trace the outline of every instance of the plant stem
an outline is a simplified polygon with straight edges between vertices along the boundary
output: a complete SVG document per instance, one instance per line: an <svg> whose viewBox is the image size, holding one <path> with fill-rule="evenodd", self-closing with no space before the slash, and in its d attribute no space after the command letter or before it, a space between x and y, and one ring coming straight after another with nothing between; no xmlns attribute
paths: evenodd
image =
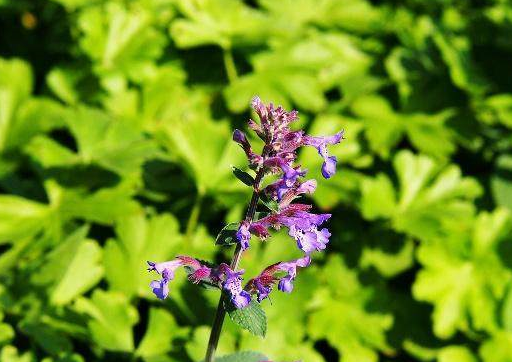
<svg viewBox="0 0 512 362"><path fill-rule="evenodd" d="M226 300L226 294L222 292L217 308L208 344L206 355L204 362L214 362L215 353L219 340L226 312L224 308L224 304ZM253 192L249 206L245 218L246 221L252 221L254 217L259 197L259 189L260 183L264 175L263 166L258 170L253 186ZM237 270L243 251L239 242L236 246L232 260L230 264L230 268L235 271Z"/></svg>
<svg viewBox="0 0 512 362"><path fill-rule="evenodd" d="M237 79L238 75L235 63L231 49L223 49L223 56L224 64L228 80L231 83Z"/></svg>
<svg viewBox="0 0 512 362"><path fill-rule="evenodd" d="M197 195L188 220L186 228L186 235L187 239L190 239L197 226L197 224L199 217L201 209L201 205L203 197L203 193L199 192Z"/></svg>

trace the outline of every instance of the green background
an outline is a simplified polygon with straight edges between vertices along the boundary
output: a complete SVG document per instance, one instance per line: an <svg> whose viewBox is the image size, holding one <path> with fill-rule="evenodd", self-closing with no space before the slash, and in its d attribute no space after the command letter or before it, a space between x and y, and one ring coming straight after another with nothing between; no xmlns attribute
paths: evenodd
<svg viewBox="0 0 512 362"><path fill-rule="evenodd" d="M173 282L169 299L161 303L149 291L145 260L163 261L183 253L207 260L225 261L233 250L214 247L214 238L226 222L240 221L250 193L232 174L230 165L246 168L243 152L230 140L233 127L244 128L253 94L300 112L299 126L317 136L345 129L346 141L329 149L339 159L339 172L329 182L320 178L321 160L312 148L300 153L301 162L320 183L312 200L318 210L334 213L329 225L333 235L327 252L315 256L313 266L300 273L292 295L276 292L263 305L269 319L267 338L254 337L227 320L219 349L220 355L244 349L262 352L275 361L322 362L430 361L451 362L512 362L512 3L505 0L245 0L0 0L0 360L4 362L101 361L198 362L203 356L218 293L189 285L181 272ZM264 243L254 240L242 263L248 278L257 274L264 266L301 255L285 232Z"/></svg>

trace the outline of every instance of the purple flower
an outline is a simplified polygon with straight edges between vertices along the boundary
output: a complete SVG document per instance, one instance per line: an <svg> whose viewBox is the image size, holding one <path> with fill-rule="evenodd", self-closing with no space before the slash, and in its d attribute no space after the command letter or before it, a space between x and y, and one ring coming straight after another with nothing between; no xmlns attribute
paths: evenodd
<svg viewBox="0 0 512 362"><path fill-rule="evenodd" d="M236 128L233 134L233 140L236 142L241 146L245 153L249 161L251 167L255 167L261 163L262 162L262 158L261 156L254 153L250 144L245 134L241 131L237 129Z"/></svg>
<svg viewBox="0 0 512 362"><path fill-rule="evenodd" d="M192 282L196 284L202 281L210 281L212 269L202 264L197 260L187 256L178 256L174 260L158 263L148 261L148 271L155 271L161 275L161 280L153 280L150 284L154 294L160 299L165 299L169 293L169 282L173 280L177 269L182 266L188 268L190 272L188 279Z"/></svg>
<svg viewBox="0 0 512 362"><path fill-rule="evenodd" d="M246 250L249 246L249 242L251 237L251 234L249 230L250 223L246 221L242 221L236 233L236 237L238 240L241 246L242 250Z"/></svg>
<svg viewBox="0 0 512 362"><path fill-rule="evenodd" d="M329 156L327 150L327 144L336 144L340 142L343 138L343 131L341 131L336 134L332 136L323 136L317 137L306 135L303 138L303 144L315 147L320 155L324 160L322 167L322 173L323 177L327 179L334 175L336 171L336 166L337 160L335 156Z"/></svg>
<svg viewBox="0 0 512 362"><path fill-rule="evenodd" d="M296 277L297 271L297 266L302 268L306 267L310 264L311 260L309 256L304 257L290 262L283 262L278 264L278 270L284 271L288 274L279 281L278 290L289 293L293 290L293 282Z"/></svg>
<svg viewBox="0 0 512 362"><path fill-rule="evenodd" d="M242 289L241 283L242 279L241 276L244 272L244 270L236 271L231 270L231 268L225 264L221 264L219 268L225 275L225 280L223 284L223 289L230 293L230 299L234 306L239 309L245 307L249 305L251 301L251 297L249 293Z"/></svg>
<svg viewBox="0 0 512 362"><path fill-rule="evenodd" d="M177 268L183 265L181 260L174 260L165 262L157 263L148 261L148 271L155 271L162 276L161 280L154 280L149 284L153 292L158 298L163 300L168 296L169 292L169 282L174 279L174 273Z"/></svg>
<svg viewBox="0 0 512 362"><path fill-rule="evenodd" d="M259 275L248 282L244 289L253 294L256 294L258 302L260 302L269 296L273 286L277 282L279 282L278 289L284 292L290 293L293 289L293 282L297 274L297 267L304 268L310 264L310 256L305 256L305 257L287 262L280 262L272 265L264 269ZM286 272L286 275L282 276L282 272Z"/></svg>
<svg viewBox="0 0 512 362"><path fill-rule="evenodd" d="M275 200L279 201L279 205L280 209L287 207L296 197L302 194L312 194L316 189L317 183L315 179L308 180L302 183L297 182L291 187L287 187L284 181L281 179L268 186L265 190L266 193Z"/></svg>
<svg viewBox="0 0 512 362"><path fill-rule="evenodd" d="M319 231L317 228L332 216L329 214L314 214L307 211L310 207L309 205L297 204L291 204L276 213L268 216L255 222L257 224L264 227L270 227L278 228L282 225L289 229L289 235L295 239L299 248L307 254L325 249L327 243L331 234L326 228Z"/></svg>
<svg viewBox="0 0 512 362"><path fill-rule="evenodd" d="M269 295L272 290L273 284L275 284L278 279L273 275L278 271L277 267L279 263L276 263L266 268L256 277L250 280L246 285L244 289L253 294L257 294L257 301L260 302L269 296Z"/></svg>
<svg viewBox="0 0 512 362"><path fill-rule="evenodd" d="M269 158L263 161L264 166L268 167L272 169L281 169L283 173L282 180L285 186L289 188L295 184L299 177L305 176L307 170L301 170L300 166L292 167L289 165L289 161L286 160L281 157L273 157Z"/></svg>
<svg viewBox="0 0 512 362"><path fill-rule="evenodd" d="M289 229L289 235L295 239L298 247L308 255L313 252L318 251L325 249L331 235L328 229L324 228L320 230L315 226L312 226L306 229L302 229L293 225Z"/></svg>
<svg viewBox="0 0 512 362"><path fill-rule="evenodd" d="M160 281L154 280L150 283L150 287L151 287L153 292L157 298L163 300L168 297L169 292L169 288L168 286L169 280L163 277Z"/></svg>

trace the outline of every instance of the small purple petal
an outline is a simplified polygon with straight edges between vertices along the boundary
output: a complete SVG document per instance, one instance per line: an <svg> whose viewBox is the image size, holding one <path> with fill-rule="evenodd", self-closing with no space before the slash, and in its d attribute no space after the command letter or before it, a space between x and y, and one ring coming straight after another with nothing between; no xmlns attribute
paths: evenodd
<svg viewBox="0 0 512 362"><path fill-rule="evenodd" d="M242 248L242 250L246 250L249 246L249 242L251 237L251 234L249 230L249 223L245 221L244 220L239 227L238 231L236 232L236 236Z"/></svg>
<svg viewBox="0 0 512 362"><path fill-rule="evenodd" d="M287 277L284 277L280 280L278 285L278 289L283 292L290 293L293 291L293 286L294 288L292 281L293 279L289 276L285 276Z"/></svg>
<svg viewBox="0 0 512 362"><path fill-rule="evenodd" d="M162 279L159 281L155 280L150 283L150 287L151 287L153 292L157 298L163 300L168 297L169 291L169 285L168 287L169 280L167 279Z"/></svg>
<svg viewBox="0 0 512 362"><path fill-rule="evenodd" d="M329 157L325 158L323 163L322 166L321 171L324 178L328 179L333 176L336 172L336 169L337 159L334 155Z"/></svg>

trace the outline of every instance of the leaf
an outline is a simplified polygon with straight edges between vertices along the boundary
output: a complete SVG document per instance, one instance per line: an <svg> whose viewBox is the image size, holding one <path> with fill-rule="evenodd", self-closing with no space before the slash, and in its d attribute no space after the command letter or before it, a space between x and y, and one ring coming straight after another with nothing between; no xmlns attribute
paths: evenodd
<svg viewBox="0 0 512 362"><path fill-rule="evenodd" d="M505 207L512 211L512 201L510 197L512 190L512 156L504 154L499 157L496 161L495 165L495 169L491 177L491 186L493 198L497 205Z"/></svg>
<svg viewBox="0 0 512 362"><path fill-rule="evenodd" d="M238 230L240 223L236 222L237 223L231 223L226 225L219 233L216 238L215 244L218 245L222 245L227 246L234 245L238 243L238 241L236 237L236 233Z"/></svg>
<svg viewBox="0 0 512 362"><path fill-rule="evenodd" d="M264 337L266 333L267 327L267 320L266 315L264 311L257 302L252 301L248 306L244 308L238 309L231 307L227 307L227 311L231 320L242 328L247 330L251 333L257 336Z"/></svg>
<svg viewBox="0 0 512 362"><path fill-rule="evenodd" d="M147 272L147 261L153 261L157 262L169 260L176 256L172 251L177 251L177 247L182 241L182 237L179 233L179 225L175 218L169 214L163 214L152 217L146 217L143 212L125 216L119 219L115 228L117 236L115 240L111 239L107 241L104 251L104 262L107 280L111 289L121 291L128 296L150 296L149 282L156 277Z"/></svg>
<svg viewBox="0 0 512 362"><path fill-rule="evenodd" d="M207 348L211 327L203 326L199 326L193 330L192 336L186 342L185 348L188 355L192 361L202 361L204 357ZM235 350L236 346L236 340L234 335L226 328L223 333L216 350L216 355L221 355L228 354ZM227 324L224 326L230 328Z"/></svg>
<svg viewBox="0 0 512 362"><path fill-rule="evenodd" d="M512 333L508 332L500 332L493 336L482 344L479 352L481 357L484 362L506 362L512 360Z"/></svg>
<svg viewBox="0 0 512 362"><path fill-rule="evenodd" d="M200 194L211 194L239 192L246 187L232 182L230 165L246 163L245 155L231 139L231 129L225 121L213 122L202 118L194 119L177 120L163 124L161 130L165 139L165 146L179 158L179 162L193 178Z"/></svg>
<svg viewBox="0 0 512 362"><path fill-rule="evenodd" d="M459 234L453 233L450 238L441 238L421 245L418 251L418 259L424 267L418 274L413 287L413 294L416 299L431 302L434 306L433 318L434 324L434 333L441 338L450 338L457 330L466 331L471 329L492 332L497 330L498 324L496 317L500 301L504 298L507 286L512 277L512 273L503 264L499 256L499 244L510 232L512 225L509 213L502 209L497 209L492 214L483 212L473 221L472 228Z"/></svg>
<svg viewBox="0 0 512 362"><path fill-rule="evenodd" d="M31 94L33 83L32 72L29 64L19 59L5 60L0 57L0 103L2 106L0 109L0 152L4 150L8 140L8 136L15 120L15 115L23 101Z"/></svg>
<svg viewBox="0 0 512 362"><path fill-rule="evenodd" d="M140 167L144 161L157 155L154 144L143 136L140 129L133 122L123 119L116 119L96 109L81 107L67 119L68 125L77 142L78 152L81 162L86 164L94 162L121 175L137 175L141 172ZM94 119L94 124L90 123L90 119Z"/></svg>
<svg viewBox="0 0 512 362"><path fill-rule="evenodd" d="M19 354L17 348L13 346L9 345L5 346L4 346L0 352L0 358L2 361L17 362L35 362L36 360L33 355L31 351L28 351L22 354Z"/></svg>
<svg viewBox="0 0 512 362"><path fill-rule="evenodd" d="M148 326L143 338L137 348L135 355L136 355L148 360L157 356L163 356L173 349L172 340L177 337L181 336L186 337L186 329L178 326L173 316L162 308L151 308L149 314L149 321Z"/></svg>
<svg viewBox="0 0 512 362"><path fill-rule="evenodd" d="M32 236L46 228L48 232L48 226L52 221L52 209L46 205L42 204L20 197L12 195L0 195L0 243L11 242L25 237Z"/></svg>
<svg viewBox="0 0 512 362"><path fill-rule="evenodd" d="M6 323L0 323L0 345L4 345L12 340L15 336L15 332L11 325Z"/></svg>
<svg viewBox="0 0 512 362"><path fill-rule="evenodd" d="M60 334L52 328L44 324L34 321L25 320L20 323L19 327L23 333L32 338L37 344L40 347L46 352L53 355L63 352L69 352L72 348L72 344L68 336Z"/></svg>
<svg viewBox="0 0 512 362"><path fill-rule="evenodd" d="M366 71L371 65L371 59L358 46L352 39L345 35L336 33L332 34L312 33L297 43L283 43L269 51L259 53L250 60L256 71L237 78L224 91L224 97L230 109L235 112L240 112L248 108L251 99L256 93L265 101L272 101L289 109L292 102L302 109L318 112L326 108L327 102L324 92L342 82Z"/></svg>
<svg viewBox="0 0 512 362"><path fill-rule="evenodd" d="M215 361L218 362L259 362L269 359L263 355L263 354L255 352L247 352L243 351L245 352L240 352L233 354L216 358Z"/></svg>
<svg viewBox="0 0 512 362"><path fill-rule="evenodd" d="M130 352L134 350L133 332L132 327L138 322L138 315L137 311L123 294L116 292L106 292L98 289L94 291L91 299L81 298L77 299L74 306L77 311L88 315L90 319L88 323L88 327L93 341L105 350L115 351Z"/></svg>
<svg viewBox="0 0 512 362"><path fill-rule="evenodd" d="M33 279L36 284L49 285L47 291L50 297L50 303L57 305L64 305L68 303L76 297L84 293L99 282L103 275L103 267L101 263L102 255L102 249L94 240L86 239L86 235L88 231L88 227L82 227L70 235L56 248L50 253L46 257L43 265L38 274L34 275Z"/></svg>
<svg viewBox="0 0 512 362"><path fill-rule="evenodd" d="M392 192L388 178L382 174L373 180L369 179L364 181L362 191L363 215L369 219L386 218L391 219L394 229L404 232L421 239L426 239L448 233L458 228L463 228L474 213L474 207L471 201L482 192L479 185L474 179L462 177L460 169L454 164L442 169L432 159L423 155L416 156L408 151L400 151L395 157L393 162L399 182L399 192ZM383 194L377 191L378 187L383 187ZM396 193L398 199L394 199Z"/></svg>
<svg viewBox="0 0 512 362"><path fill-rule="evenodd" d="M450 346L442 349L439 354L437 361L440 362L477 362L477 359L473 355L470 350L465 347L459 346Z"/></svg>
<svg viewBox="0 0 512 362"><path fill-rule="evenodd" d="M232 166L232 170L234 175L241 181L246 185L252 187L254 184L254 179L250 174L239 169L234 166Z"/></svg>
<svg viewBox="0 0 512 362"><path fill-rule="evenodd" d="M179 11L186 17L173 22L170 28L171 35L179 47L186 48L208 44L215 44L225 49L229 49L235 46L263 43L265 36L271 23L267 21L263 13L247 6L243 2L236 0L217 0L195 1L180 0L176 2Z"/></svg>
<svg viewBox="0 0 512 362"><path fill-rule="evenodd" d="M78 26L82 34L79 43L82 50L95 62L95 72L104 78L104 85L112 91L117 91L119 82L123 82L124 77L139 82L153 73L155 66L153 61L162 55L165 39L162 33L158 31L152 23L152 14L142 7L133 10L118 3L109 2L104 5L90 6L79 13Z"/></svg>
<svg viewBox="0 0 512 362"><path fill-rule="evenodd" d="M455 147L452 132L444 125L452 117L454 112L449 109L433 114L415 113L398 113L394 111L388 101L381 97L373 94L357 98L351 105L352 111L365 122L365 134L373 151L385 158L389 156L391 150L396 147L405 133L414 147L420 151L437 158L444 158L455 152Z"/></svg>
<svg viewBox="0 0 512 362"><path fill-rule="evenodd" d="M346 362L374 362L378 361L377 351L392 352L386 341L386 331L390 329L393 323L393 315L367 311L365 307L371 300L373 292L360 285L356 274L347 268L339 256L333 256L322 272L327 278L328 285L316 291L316 310L312 312L309 322L308 329L312 337L318 339L326 338L329 343L340 352ZM332 311L338 311L333 315Z"/></svg>

